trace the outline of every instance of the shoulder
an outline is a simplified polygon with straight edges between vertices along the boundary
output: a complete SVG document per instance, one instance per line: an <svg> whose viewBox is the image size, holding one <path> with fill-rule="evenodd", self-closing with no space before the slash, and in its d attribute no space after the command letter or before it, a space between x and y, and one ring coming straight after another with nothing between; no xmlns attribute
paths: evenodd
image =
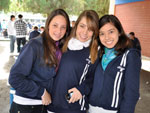
<svg viewBox="0 0 150 113"><path fill-rule="evenodd" d="M27 43L30 45L34 47L34 46L41 47L43 43L42 37L40 35L37 37L32 39Z"/></svg>
<svg viewBox="0 0 150 113"><path fill-rule="evenodd" d="M128 52L129 55L135 55L141 57L141 53L138 49L134 48L131 48L127 50L126 53Z"/></svg>
<svg viewBox="0 0 150 113"><path fill-rule="evenodd" d="M130 49L129 49L125 52L126 54L127 59L127 63L131 63L129 64L134 63L132 64L137 64L141 63L141 52L139 50L132 48Z"/></svg>
<svg viewBox="0 0 150 113"><path fill-rule="evenodd" d="M35 32L35 33L40 34L40 32L36 31Z"/></svg>
<svg viewBox="0 0 150 113"><path fill-rule="evenodd" d="M22 20L23 23L27 25L25 21Z"/></svg>
<svg viewBox="0 0 150 113"><path fill-rule="evenodd" d="M15 24L19 22L19 20L17 20L16 19Z"/></svg>

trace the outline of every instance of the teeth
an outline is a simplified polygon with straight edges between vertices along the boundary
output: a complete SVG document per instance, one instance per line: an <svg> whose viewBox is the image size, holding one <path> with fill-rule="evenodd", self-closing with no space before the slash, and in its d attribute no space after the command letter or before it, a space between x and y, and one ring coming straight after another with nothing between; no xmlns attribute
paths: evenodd
<svg viewBox="0 0 150 113"><path fill-rule="evenodd" d="M110 44L114 41L106 41L107 44Z"/></svg>

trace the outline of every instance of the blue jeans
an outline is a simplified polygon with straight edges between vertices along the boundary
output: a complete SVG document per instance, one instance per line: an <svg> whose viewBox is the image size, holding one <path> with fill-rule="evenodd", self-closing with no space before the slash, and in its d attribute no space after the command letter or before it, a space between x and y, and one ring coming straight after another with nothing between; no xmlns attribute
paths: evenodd
<svg viewBox="0 0 150 113"><path fill-rule="evenodd" d="M15 45L14 47L16 37L13 35L9 35L10 41L10 53L13 53L14 51L14 49Z"/></svg>

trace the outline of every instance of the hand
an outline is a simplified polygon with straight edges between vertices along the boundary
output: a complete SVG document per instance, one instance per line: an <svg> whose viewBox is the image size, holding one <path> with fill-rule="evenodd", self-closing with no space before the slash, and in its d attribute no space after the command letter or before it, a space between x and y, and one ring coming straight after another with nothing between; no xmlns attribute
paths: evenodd
<svg viewBox="0 0 150 113"><path fill-rule="evenodd" d="M51 102L51 95L45 90L47 89L45 89L43 94L41 98L42 98L42 104L45 105L49 105Z"/></svg>
<svg viewBox="0 0 150 113"><path fill-rule="evenodd" d="M69 90L68 89L68 93L74 92L73 93L70 100L69 99L69 103L73 103L77 101L82 98L82 94L80 92L77 88L73 88Z"/></svg>

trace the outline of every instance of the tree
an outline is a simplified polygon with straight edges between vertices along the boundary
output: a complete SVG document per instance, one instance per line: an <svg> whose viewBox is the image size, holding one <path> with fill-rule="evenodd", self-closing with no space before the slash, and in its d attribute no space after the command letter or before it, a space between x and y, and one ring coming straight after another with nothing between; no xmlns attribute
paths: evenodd
<svg viewBox="0 0 150 113"><path fill-rule="evenodd" d="M60 8L64 9L70 15L79 15L83 10L88 9L92 9L96 11L99 15L100 16L101 16L108 13L109 5L109 0L13 0L13 1L10 6L10 11L24 11L36 13L46 14L46 16L51 13L51 11L55 9Z"/></svg>
<svg viewBox="0 0 150 113"><path fill-rule="evenodd" d="M109 6L109 0L84 0L86 1L85 8L86 9L92 9L96 11L100 17L104 15L104 14L108 14Z"/></svg>
<svg viewBox="0 0 150 113"><path fill-rule="evenodd" d="M23 0L12 0L9 7L9 11L12 12L14 12L23 11L21 12L25 11L24 5L25 7L25 5Z"/></svg>
<svg viewBox="0 0 150 113"><path fill-rule="evenodd" d="M68 0L25 0L25 7L26 11L31 11L29 12L33 11L31 12L36 13L48 14L46 15L50 14L51 11L58 8L61 8L65 10L70 14L79 14L80 10L82 10L84 6L83 3L84 5L84 0L70 0L72 1Z"/></svg>
<svg viewBox="0 0 150 113"><path fill-rule="evenodd" d="M10 2L10 0L0 0L0 11L4 10L2 11L8 11Z"/></svg>

